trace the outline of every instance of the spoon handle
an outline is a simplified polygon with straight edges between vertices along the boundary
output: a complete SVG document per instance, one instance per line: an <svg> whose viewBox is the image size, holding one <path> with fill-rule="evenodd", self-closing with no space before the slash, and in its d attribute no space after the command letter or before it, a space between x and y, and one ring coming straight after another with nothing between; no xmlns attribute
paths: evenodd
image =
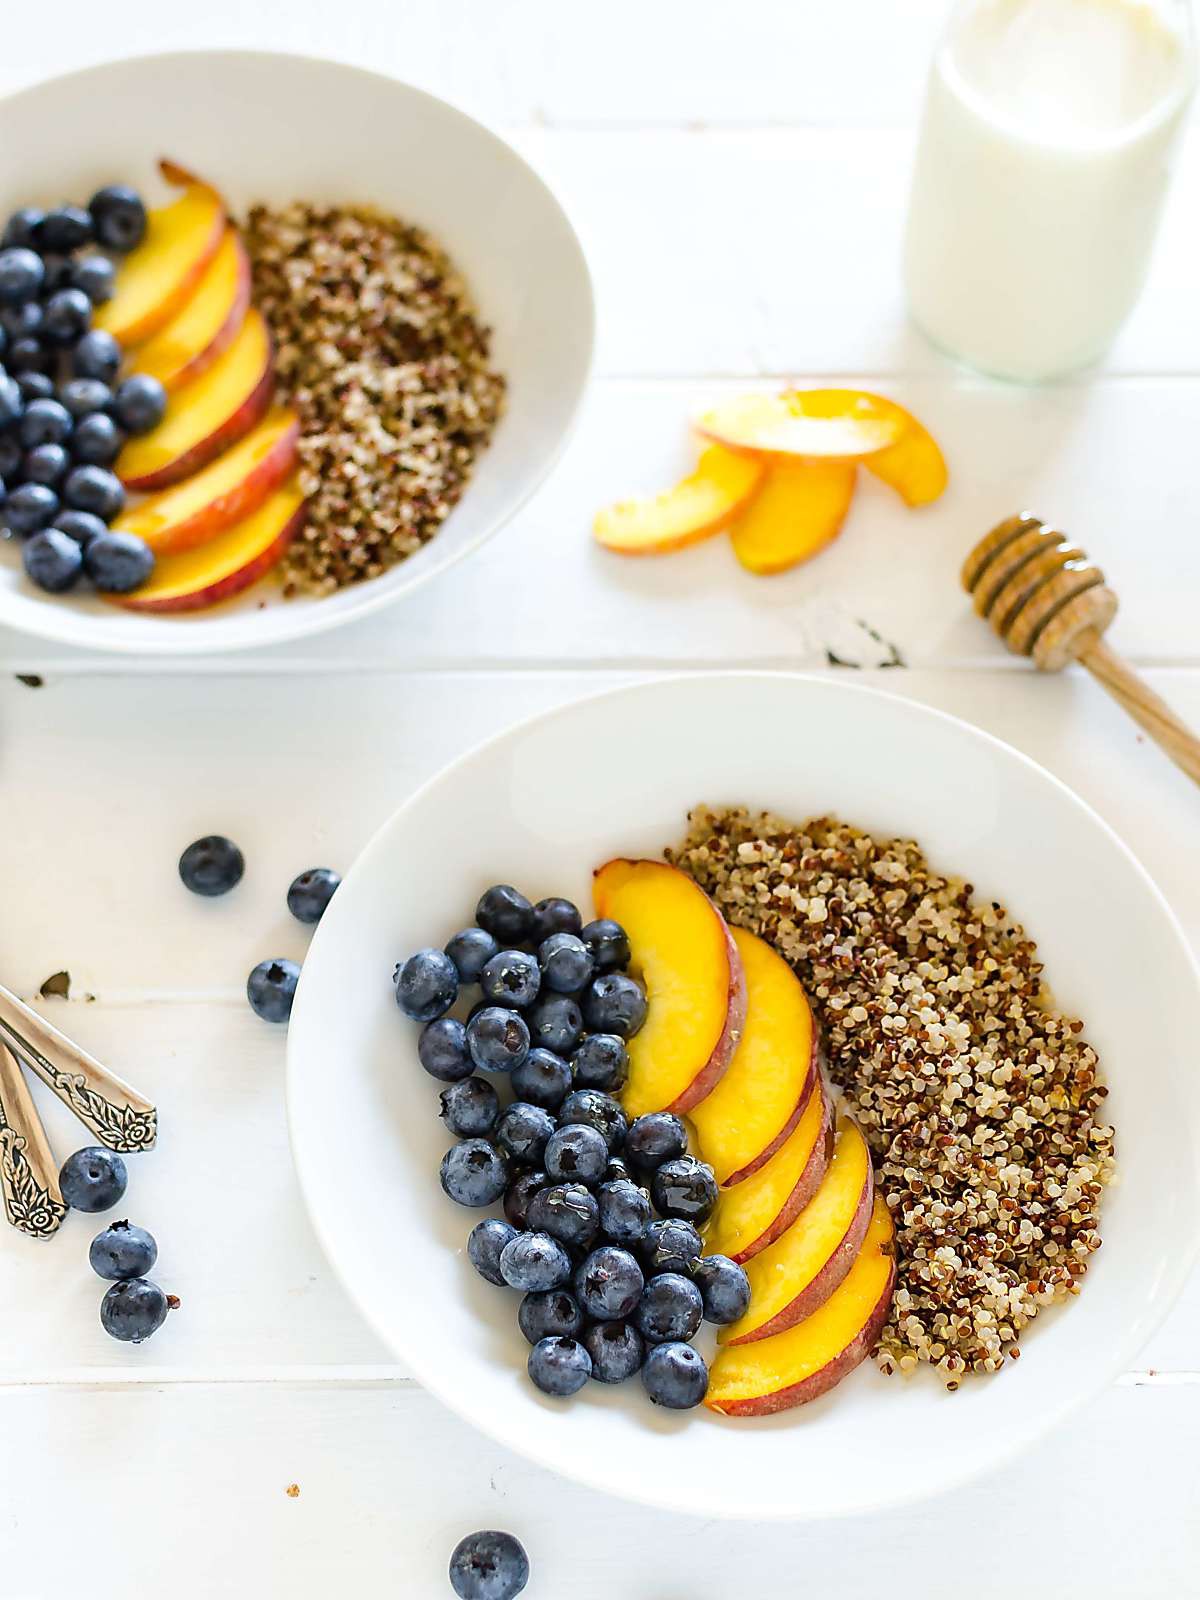
<svg viewBox="0 0 1200 1600"><path fill-rule="evenodd" d="M67 1210L60 1193L55 1163L41 1122L18 1063L7 1047L0 1043L0 1196L7 1221L17 1230L35 1238L49 1238L58 1230Z"/></svg>
<svg viewBox="0 0 1200 1600"><path fill-rule="evenodd" d="M1102 685L1145 730L1181 770L1200 785L1200 740L1171 709L1161 697L1113 651L1106 645L1099 634L1084 634L1075 652L1077 657Z"/></svg>

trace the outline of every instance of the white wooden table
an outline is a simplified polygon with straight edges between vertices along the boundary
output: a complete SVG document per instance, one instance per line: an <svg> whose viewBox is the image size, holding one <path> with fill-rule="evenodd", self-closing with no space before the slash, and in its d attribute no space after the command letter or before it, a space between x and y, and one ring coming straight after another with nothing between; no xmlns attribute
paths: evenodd
<svg viewBox="0 0 1200 1600"><path fill-rule="evenodd" d="M145 0L6 7L3 89L125 50L233 44L326 53L386 69L445 95L499 127L552 179L583 235L601 301L598 376L573 446L541 495L484 553L381 617L292 649L148 669L0 635L0 778L4 810L0 974L28 997L56 969L70 969L72 1000L46 1002L51 1016L158 1099L164 1116L159 1152L135 1162L128 1209L160 1238L160 1280L183 1301L161 1336L139 1351L110 1342L96 1324L100 1286L85 1264L90 1219L71 1217L53 1246L0 1239L0 1600L56 1600L85 1584L175 1595L444 1595L448 1550L466 1529L502 1525L525 1539L534 1567L529 1600L658 1600L801 1592L872 1597L901 1579L931 1599L1007 1597L1028 1572L1038 1594L1155 1599L1200 1594L1200 1285L1197 1281L1132 1373L1026 1459L950 1498L870 1522L789 1528L689 1521L599 1499L504 1452L451 1417L391 1360L342 1295L311 1235L289 1162L283 1107L283 1037L247 1011L244 975L263 956L304 954L282 890L302 867L349 864L368 835L419 782L499 726L608 683L722 663L828 669L826 651L862 663L862 677L967 717L1023 749L1071 784L1130 842L1200 943L1199 795L1081 674L1039 680L1002 652L955 591L964 547L998 516L1027 502L1068 526L1109 570L1126 603L1113 638L1185 716L1200 725L1200 498L1194 463L1200 431L1200 141L1185 150L1148 291L1102 372L1041 392L994 386L951 371L906 326L896 270L913 120L943 1L615 0L587 9L541 0L208 1L195 9ZM955 480L943 503L918 517L866 483L845 537L813 566L767 583L744 576L721 541L657 563L607 559L587 537L591 509L620 492L659 484L683 461L685 410L704 395L782 376L862 378L913 405L946 445ZM184 843L216 829L242 842L250 868L234 900L206 905L182 891L173 864ZM863 623L897 645L907 668L882 672ZM45 1115L60 1150L82 1142L51 1101Z"/></svg>

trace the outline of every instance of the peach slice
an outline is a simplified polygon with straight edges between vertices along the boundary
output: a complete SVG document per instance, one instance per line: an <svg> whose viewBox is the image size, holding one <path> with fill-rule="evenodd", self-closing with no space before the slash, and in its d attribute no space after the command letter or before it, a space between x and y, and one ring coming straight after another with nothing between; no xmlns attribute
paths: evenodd
<svg viewBox="0 0 1200 1600"><path fill-rule="evenodd" d="M741 961L746 983L746 1018L741 1038L724 1077L690 1113L705 1160L711 1164L720 1185L737 1185L766 1164L795 1130L820 1076L819 1037L805 991L786 961L761 939L744 929L729 929Z"/></svg>
<svg viewBox="0 0 1200 1600"><path fill-rule="evenodd" d="M816 1194L794 1223L774 1244L755 1256L746 1269L751 1283L751 1305L741 1320L719 1331L720 1343L742 1344L768 1337L796 1325L823 1303L849 1272L870 1220L873 1185L871 1160L863 1135L851 1118L839 1118L834 1154Z"/></svg>
<svg viewBox="0 0 1200 1600"><path fill-rule="evenodd" d="M185 187L182 195L170 205L149 210L145 237L119 267L112 298L95 310L94 325L109 332L125 347L144 341L171 320L192 293L219 248L226 229L225 207L217 191L165 161L160 167L169 182Z"/></svg>
<svg viewBox="0 0 1200 1600"><path fill-rule="evenodd" d="M126 510L113 525L117 530L133 533L146 540L156 555L164 555L200 545L245 517L288 477L295 464L300 421L290 410L272 410L251 432L196 474Z"/></svg>
<svg viewBox="0 0 1200 1600"><path fill-rule="evenodd" d="M888 1317L895 1280L894 1229L886 1203L881 1196L875 1199L867 1232L850 1272L824 1304L798 1325L757 1343L720 1349L712 1366L706 1404L724 1416L767 1416L811 1401L830 1391L871 1352Z"/></svg>
<svg viewBox="0 0 1200 1600"><path fill-rule="evenodd" d="M251 295L251 272L249 259L235 229L230 226L195 288L174 316L134 353L133 363L137 371L157 378L169 392L199 376L233 341L246 315Z"/></svg>
<svg viewBox="0 0 1200 1600"><path fill-rule="evenodd" d="M256 511L203 545L160 559L147 583L129 594L105 597L129 610L166 613L205 608L244 590L277 562L302 525L306 501L294 480L270 496Z"/></svg>
<svg viewBox="0 0 1200 1600"><path fill-rule="evenodd" d="M620 501L598 513L594 523L595 538L607 548L625 554L651 554L671 552L700 541L722 530L752 497L764 473L760 463L714 444L705 449L694 472L670 489L656 495Z"/></svg>
<svg viewBox="0 0 1200 1600"><path fill-rule="evenodd" d="M706 1240L706 1249L745 1263L783 1235L812 1199L825 1175L834 1146L832 1107L820 1076L794 1131L772 1158L747 1179L722 1192Z"/></svg>
<svg viewBox="0 0 1200 1600"><path fill-rule="evenodd" d="M895 417L901 428L900 436L895 443L866 460L864 464L874 475L894 489L910 507L919 507L939 498L948 483L948 470L942 452L931 434L912 414L891 400L863 391L864 395L880 410Z"/></svg>
<svg viewBox="0 0 1200 1600"><path fill-rule="evenodd" d="M894 444L903 432L901 420L885 405L876 404L873 396L849 390L788 391L776 396L756 394L736 398L701 415L696 422L700 433L732 450L767 459L790 458L864 460Z"/></svg>
<svg viewBox="0 0 1200 1600"><path fill-rule="evenodd" d="M270 337L262 316L252 307L230 346L207 370L172 396L162 421L149 433L129 440L118 457L115 470L128 489L145 492L167 488L201 468L252 429L269 407L274 383Z"/></svg>
<svg viewBox="0 0 1200 1600"><path fill-rule="evenodd" d="M762 488L742 512L731 529L732 547L741 565L758 576L779 573L813 557L839 534L852 499L856 480L856 465L840 460L781 461L770 468Z"/></svg>
<svg viewBox="0 0 1200 1600"><path fill-rule="evenodd" d="M649 1001L645 1026L629 1042L630 1076L621 1098L630 1117L665 1109L683 1115L714 1089L730 1063L745 1019L746 993L740 957L720 912L693 880L675 867L660 861L613 859L595 872L594 895L597 914L620 922L630 937L633 967L646 986Z"/></svg>

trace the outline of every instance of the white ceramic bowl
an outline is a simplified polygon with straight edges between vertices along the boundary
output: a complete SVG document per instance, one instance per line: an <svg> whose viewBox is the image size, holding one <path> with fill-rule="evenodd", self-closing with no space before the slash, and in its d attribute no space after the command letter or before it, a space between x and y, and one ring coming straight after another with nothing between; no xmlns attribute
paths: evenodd
<svg viewBox="0 0 1200 1600"><path fill-rule="evenodd" d="M138 616L93 598L48 596L25 581L15 548L0 554L0 621L31 634L92 649L163 655L224 650L294 639L379 609L478 547L514 514L550 470L572 426L587 381L593 344L594 306L588 270L577 238L556 199L529 166L503 141L448 104L398 81L345 65L283 54L206 51L123 60L46 82L0 101L0 149L10 153L0 185L0 217L21 204L86 199L102 182L130 182L156 202L169 196L155 169L166 154L215 183L237 216L255 199L371 203L422 226L443 244L468 281L482 318L494 329L493 360L509 379L508 409L461 500L433 541L384 576L321 599L283 601L269 581L211 610L166 617Z"/></svg>
<svg viewBox="0 0 1200 1600"><path fill-rule="evenodd" d="M701 1516L816 1517L874 1509L938 1492L1018 1451L1128 1366L1169 1307L1194 1257L1200 1194L1200 1084L1194 1058L1200 1023L1200 975L1161 895L1126 848L1090 809L1031 761L976 729L911 702L824 679L748 674L679 678L582 701L510 730L457 762L404 804L370 844L329 906L304 967L289 1031L289 1100L294 1158L323 1246L353 1297L393 1351L453 1409L516 1451L602 1490ZM436 1116L437 1086L418 1066L415 1028L396 1011L389 979L394 961L469 922L478 893L494 880L515 882L534 897L561 892L588 906L591 869L614 854L654 854L683 834L687 809L699 801L770 808L799 819L830 810L875 832L917 837L937 866L968 875L983 897L1001 897L1038 941L1058 1000L1084 1018L1110 1086L1120 1177L1105 1199L1100 1249L1080 1297L1030 1328L1020 1364L949 1395L929 1373L886 1380L868 1362L822 1400L770 1419L730 1421L703 1411L668 1416L649 1406L636 1381L612 1392L594 1384L567 1404L542 1398L525 1378L526 1346L515 1325L516 1296L487 1286L470 1268L462 1247L477 1214L454 1207L440 1191L436 1169L449 1139Z"/></svg>

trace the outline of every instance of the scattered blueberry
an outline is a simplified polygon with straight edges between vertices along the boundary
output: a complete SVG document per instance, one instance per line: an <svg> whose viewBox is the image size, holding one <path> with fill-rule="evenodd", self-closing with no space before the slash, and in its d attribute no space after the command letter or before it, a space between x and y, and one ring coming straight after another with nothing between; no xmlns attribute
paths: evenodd
<svg viewBox="0 0 1200 1600"><path fill-rule="evenodd" d="M20 485L9 493L3 507L3 520L13 533L23 536L48 525L53 519L59 508L59 499L56 493L46 485L31 483Z"/></svg>
<svg viewBox="0 0 1200 1600"><path fill-rule="evenodd" d="M529 937L534 944L539 946L554 933L563 932L576 935L580 932L582 921L578 908L569 900L559 897L550 897L540 901L534 906L532 924Z"/></svg>
<svg viewBox="0 0 1200 1600"><path fill-rule="evenodd" d="M114 337L103 329L92 329L83 335L75 345L70 357L71 370L75 376L99 380L109 386L118 373L121 363L121 349Z"/></svg>
<svg viewBox="0 0 1200 1600"><path fill-rule="evenodd" d="M102 412L95 411L79 419L71 439L71 454L77 462L105 467L110 466L121 450L125 436L109 416ZM90 382L93 380L73 380L81 382Z"/></svg>
<svg viewBox="0 0 1200 1600"><path fill-rule="evenodd" d="M168 1298L157 1285L144 1278L132 1278L113 1283L103 1296L100 1311L101 1324L106 1332L118 1340L138 1344L155 1333L165 1320L169 1309Z"/></svg>
<svg viewBox="0 0 1200 1600"><path fill-rule="evenodd" d="M463 1138L490 1135L499 1114L499 1099L491 1084L479 1077L470 1077L443 1090L440 1097L440 1115L447 1128L457 1136Z"/></svg>
<svg viewBox="0 0 1200 1600"><path fill-rule="evenodd" d="M135 373L119 384L115 391L113 403L114 418L126 432L132 435L140 435L150 432L163 418L166 407L166 392L161 382L148 374Z"/></svg>
<svg viewBox="0 0 1200 1600"><path fill-rule="evenodd" d="M60 1171L59 1184L63 1200L69 1207L83 1212L96 1213L110 1209L120 1201L127 1187L127 1167L120 1156L102 1147L85 1147L67 1158Z"/></svg>
<svg viewBox="0 0 1200 1600"><path fill-rule="evenodd" d="M53 398L55 391L53 380L45 373L31 370L22 372L16 380L23 401L27 406L32 400Z"/></svg>
<svg viewBox="0 0 1200 1600"><path fill-rule="evenodd" d="M463 984L477 983L485 965L497 952L499 947L491 934L479 927L469 927L455 934L445 946L445 952L453 962Z"/></svg>
<svg viewBox="0 0 1200 1600"><path fill-rule="evenodd" d="M78 579L83 565L83 554L79 545L66 534L52 527L38 531L26 541L22 554L25 571L31 581L49 593L62 593L70 589Z"/></svg>
<svg viewBox="0 0 1200 1600"><path fill-rule="evenodd" d="M83 512L67 508L59 510L54 517L54 526L61 532L66 534L82 547L86 548L93 538L106 532L106 525L92 513Z"/></svg>
<svg viewBox="0 0 1200 1600"><path fill-rule="evenodd" d="M520 1171L513 1177L504 1194L503 1209L508 1220L516 1229L525 1230L529 1225L529 1212L536 1196L550 1181L545 1171L538 1168L528 1168Z"/></svg>
<svg viewBox="0 0 1200 1600"><path fill-rule="evenodd" d="M512 1090L522 1099L550 1110L558 1109L572 1086L572 1071L567 1062L553 1052L539 1047L529 1050L525 1058L512 1070Z"/></svg>
<svg viewBox="0 0 1200 1600"><path fill-rule="evenodd" d="M662 1219L651 1222L643 1235L638 1247L638 1254L647 1279L663 1273L689 1274L701 1254L702 1242L698 1231L691 1223L675 1219Z"/></svg>
<svg viewBox="0 0 1200 1600"><path fill-rule="evenodd" d="M22 412L24 401L18 380L11 377L5 373L0 376L0 428L7 427L19 418Z"/></svg>
<svg viewBox="0 0 1200 1600"><path fill-rule="evenodd" d="M271 1023L285 1023L290 1016L300 972L298 964L288 959L264 960L252 970L247 981L247 997L252 1008L259 1017Z"/></svg>
<svg viewBox="0 0 1200 1600"><path fill-rule="evenodd" d="M644 1358L644 1343L636 1328L621 1320L610 1320L594 1323L584 1334L583 1341L592 1359L592 1377L606 1384L617 1384L626 1380L639 1370Z"/></svg>
<svg viewBox="0 0 1200 1600"><path fill-rule="evenodd" d="M54 344L61 346L74 345L90 327L92 304L86 293L77 288L63 287L54 292L45 303L42 328L44 337Z"/></svg>
<svg viewBox="0 0 1200 1600"><path fill-rule="evenodd" d="M43 218L44 214L41 209L33 207L23 207L12 213L5 226L0 242L0 247L6 250L12 247L32 248L36 245L37 229Z"/></svg>
<svg viewBox="0 0 1200 1600"><path fill-rule="evenodd" d="M572 1338L551 1336L541 1340L530 1352L528 1363L529 1376L537 1388L548 1395L563 1398L575 1393L586 1384L591 1375L592 1365L586 1346Z"/></svg>
<svg viewBox="0 0 1200 1600"><path fill-rule="evenodd" d="M40 332L43 315L43 309L39 301L28 301L16 306L0 304L0 326L10 341L16 341L28 337L36 338Z"/></svg>
<svg viewBox="0 0 1200 1600"><path fill-rule="evenodd" d="M87 377L73 377L67 379L58 386L57 397L66 410L76 419L107 410L112 400L112 392L107 384L98 379Z"/></svg>
<svg viewBox="0 0 1200 1600"><path fill-rule="evenodd" d="M694 1266L692 1277L702 1296L704 1319L714 1324L725 1325L737 1321L749 1307L751 1295L750 1281L743 1267L725 1255L703 1256Z"/></svg>
<svg viewBox="0 0 1200 1600"><path fill-rule="evenodd" d="M476 910L476 923L493 935L501 945L519 945L529 938L533 925L533 908L530 902L515 889L507 885L497 885L487 890L479 900Z"/></svg>
<svg viewBox="0 0 1200 1600"><path fill-rule="evenodd" d="M675 1410L689 1409L702 1402L708 1386L708 1370L703 1358L690 1344L677 1342L657 1344L649 1350L642 1368L642 1381L647 1394L653 1403Z"/></svg>
<svg viewBox="0 0 1200 1600"><path fill-rule="evenodd" d="M488 1282L497 1286L504 1286L504 1280L500 1272L499 1261L504 1248L517 1236L516 1229L508 1223L495 1218L488 1218L477 1223L468 1237L467 1248L468 1257L478 1273Z"/></svg>
<svg viewBox="0 0 1200 1600"><path fill-rule="evenodd" d="M595 970L599 974L625 967L629 963L631 952L628 936L622 926L611 919L601 918L586 925L581 931L581 938L592 954Z"/></svg>
<svg viewBox="0 0 1200 1600"><path fill-rule="evenodd" d="M614 971L603 974L593 980L584 993L582 1004L583 1014L589 1032L615 1033L624 1039L632 1038L644 1024L647 1006L645 993L640 984L626 974Z"/></svg>
<svg viewBox="0 0 1200 1600"><path fill-rule="evenodd" d="M573 1125L559 1128L548 1141L544 1158L547 1173L552 1179L562 1182L580 1182L590 1187L598 1184L603 1176L608 1157L608 1147L604 1136L593 1127L586 1125Z"/></svg>
<svg viewBox="0 0 1200 1600"><path fill-rule="evenodd" d="M547 937L538 948L538 960L541 966L544 984L550 990L565 994L576 994L589 982L593 974L593 961L588 948L577 935L566 932L556 932Z"/></svg>
<svg viewBox="0 0 1200 1600"><path fill-rule="evenodd" d="M11 372L19 374L32 371L41 372L48 372L53 364L53 359L49 351L44 348L39 339L33 336L24 336L13 339L6 354L6 364Z"/></svg>
<svg viewBox="0 0 1200 1600"><path fill-rule="evenodd" d="M96 191L89 204L90 222L99 243L107 248L127 253L137 246L145 235L147 220L145 206L136 191L126 185L110 185Z"/></svg>
<svg viewBox="0 0 1200 1600"><path fill-rule="evenodd" d="M602 1245L590 1253L576 1270L574 1281L576 1296L588 1316L600 1320L623 1319L632 1313L643 1293L644 1277L638 1262L629 1251L614 1245Z"/></svg>
<svg viewBox="0 0 1200 1600"><path fill-rule="evenodd" d="M688 1147L688 1137L685 1125L679 1117L669 1112L652 1112L636 1118L630 1126L625 1142L624 1153L626 1158L640 1174L650 1174L665 1162L686 1154Z"/></svg>
<svg viewBox="0 0 1200 1600"><path fill-rule="evenodd" d="M23 447L28 450L44 443L61 443L70 437L73 427L73 419L70 414L57 400L50 398L38 398L28 403L18 426L18 436Z"/></svg>
<svg viewBox="0 0 1200 1600"><path fill-rule="evenodd" d="M702 1224L711 1216L718 1200L718 1188L712 1167L689 1154L665 1163L656 1171L652 1180L651 1192L655 1207L662 1216Z"/></svg>
<svg viewBox="0 0 1200 1600"><path fill-rule="evenodd" d="M538 994L541 980L538 962L531 954L517 950L501 950L490 959L482 969L478 981L484 997L496 1004L509 1007L524 1008L532 1005Z"/></svg>
<svg viewBox="0 0 1200 1600"><path fill-rule="evenodd" d="M90 1247L89 1260L94 1271L102 1278L115 1281L144 1277L153 1269L157 1256L157 1244L150 1233L125 1221L116 1222L96 1235Z"/></svg>
<svg viewBox="0 0 1200 1600"><path fill-rule="evenodd" d="M629 1071L628 1054L623 1040L615 1034L595 1033L585 1038L572 1055L571 1064L574 1082L578 1088L591 1088L615 1094L626 1084Z"/></svg>
<svg viewBox="0 0 1200 1600"><path fill-rule="evenodd" d="M66 449L61 444L48 443L37 446L27 452L22 463L21 472L25 481L40 483L53 487L61 480L68 468L69 458Z"/></svg>
<svg viewBox="0 0 1200 1600"><path fill-rule="evenodd" d="M591 1247L598 1233L600 1213L596 1198L579 1182L554 1184L542 1189L534 1196L528 1211L528 1220L531 1227L550 1235L561 1243L586 1249Z"/></svg>
<svg viewBox="0 0 1200 1600"><path fill-rule="evenodd" d="M7 305L18 305L34 299L41 289L45 272L41 257L33 250L22 247L14 247L0 251L0 303Z"/></svg>
<svg viewBox="0 0 1200 1600"><path fill-rule="evenodd" d="M73 508L91 512L110 522L121 512L125 502L125 491L119 479L110 470L92 465L83 465L75 468L66 480L63 495L64 502ZM141 582L148 574L148 567L132 583L118 567L118 562L124 568L137 558L135 553L139 550L151 554L145 542L128 534L110 534L110 538L115 541L109 557L113 565L114 579L110 586L123 592Z"/></svg>
<svg viewBox="0 0 1200 1600"><path fill-rule="evenodd" d="M500 1271L508 1286L526 1293L551 1290L567 1282L571 1274L571 1260L563 1246L548 1234L530 1231L518 1234L504 1249L500 1258Z"/></svg>
<svg viewBox="0 0 1200 1600"><path fill-rule="evenodd" d="M340 875L331 869L322 867L305 870L294 879L287 892L287 903L289 911L300 921L307 924L315 924L320 920L341 881Z"/></svg>
<svg viewBox="0 0 1200 1600"><path fill-rule="evenodd" d="M116 274L114 264L107 257L96 254L83 257L74 263L71 269L71 284L84 293L93 305L99 305L112 298Z"/></svg>
<svg viewBox="0 0 1200 1600"><path fill-rule="evenodd" d="M592 1126L604 1137L610 1154L616 1154L623 1144L628 1128L628 1119L619 1102L604 1092L592 1089L575 1089L568 1095L559 1109L558 1118L560 1127L578 1124Z"/></svg>
<svg viewBox="0 0 1200 1600"><path fill-rule="evenodd" d="M529 1103L516 1101L503 1112L497 1125L495 1137L501 1148L516 1161L533 1164L541 1161L548 1141L556 1128L555 1118L548 1110Z"/></svg>
<svg viewBox="0 0 1200 1600"><path fill-rule="evenodd" d="M449 1017L441 1017L425 1025L418 1040L418 1056L422 1066L431 1076L444 1082L452 1083L471 1077L473 1066L466 1044L466 1029L462 1023Z"/></svg>
<svg viewBox="0 0 1200 1600"><path fill-rule="evenodd" d="M623 1157L610 1156L605 1172L605 1183L623 1181L636 1181L628 1164Z"/></svg>
<svg viewBox="0 0 1200 1600"><path fill-rule="evenodd" d="M35 237L38 248L43 252L54 252L69 255L91 241L94 236L93 219L88 210L72 204L65 204L46 212L36 226Z"/></svg>
<svg viewBox="0 0 1200 1600"><path fill-rule="evenodd" d="M204 836L187 847L179 858L178 869L184 886L194 893L209 897L225 894L234 888L243 876L245 864L242 852L231 840L223 836Z"/></svg>
<svg viewBox="0 0 1200 1600"><path fill-rule="evenodd" d="M530 1345L536 1345L541 1339L553 1336L577 1338L583 1333L584 1319L582 1311L572 1295L563 1288L527 1293L518 1309L518 1326Z"/></svg>
<svg viewBox="0 0 1200 1600"><path fill-rule="evenodd" d="M14 436L0 434L0 477L9 478L16 474L19 468L22 454L19 443ZM0 378L0 391L7 379ZM0 503L4 499L0 494Z"/></svg>
<svg viewBox="0 0 1200 1600"><path fill-rule="evenodd" d="M517 1012L490 1004L472 1015L467 1024L467 1043L473 1061L482 1071L511 1072L527 1055L530 1043L530 1031L525 1021Z"/></svg>
<svg viewBox="0 0 1200 1600"><path fill-rule="evenodd" d="M73 263L71 255L66 253L44 250L42 255L44 274L41 292L43 297L48 297L58 290L70 286Z"/></svg>
<svg viewBox="0 0 1200 1600"><path fill-rule="evenodd" d="M701 1292L689 1278L673 1273L664 1273L651 1278L647 1284L633 1316L636 1326L647 1344L658 1344L678 1340L687 1341L697 1332L703 1319L703 1305Z"/></svg>
<svg viewBox="0 0 1200 1600"><path fill-rule="evenodd" d="M463 1206L478 1207L493 1204L504 1193L508 1180L508 1167L504 1158L494 1145L482 1138L473 1138L451 1148L442 1159L440 1174L442 1188L450 1199Z"/></svg>
<svg viewBox="0 0 1200 1600"><path fill-rule="evenodd" d="M583 1020L579 1005L572 996L551 993L541 998L529 1011L530 1031L534 1044L560 1055L567 1056L579 1041L583 1030Z"/></svg>
<svg viewBox="0 0 1200 1600"><path fill-rule="evenodd" d="M600 1229L608 1240L632 1248L641 1240L652 1218L650 1199L646 1192L630 1180L605 1181L598 1194Z"/></svg>
<svg viewBox="0 0 1200 1600"><path fill-rule="evenodd" d="M396 1000L402 1011L414 1021L429 1022L444 1015L454 1003L458 993L458 979L453 964L443 951L427 946L410 956L398 970L396 977Z"/></svg>

